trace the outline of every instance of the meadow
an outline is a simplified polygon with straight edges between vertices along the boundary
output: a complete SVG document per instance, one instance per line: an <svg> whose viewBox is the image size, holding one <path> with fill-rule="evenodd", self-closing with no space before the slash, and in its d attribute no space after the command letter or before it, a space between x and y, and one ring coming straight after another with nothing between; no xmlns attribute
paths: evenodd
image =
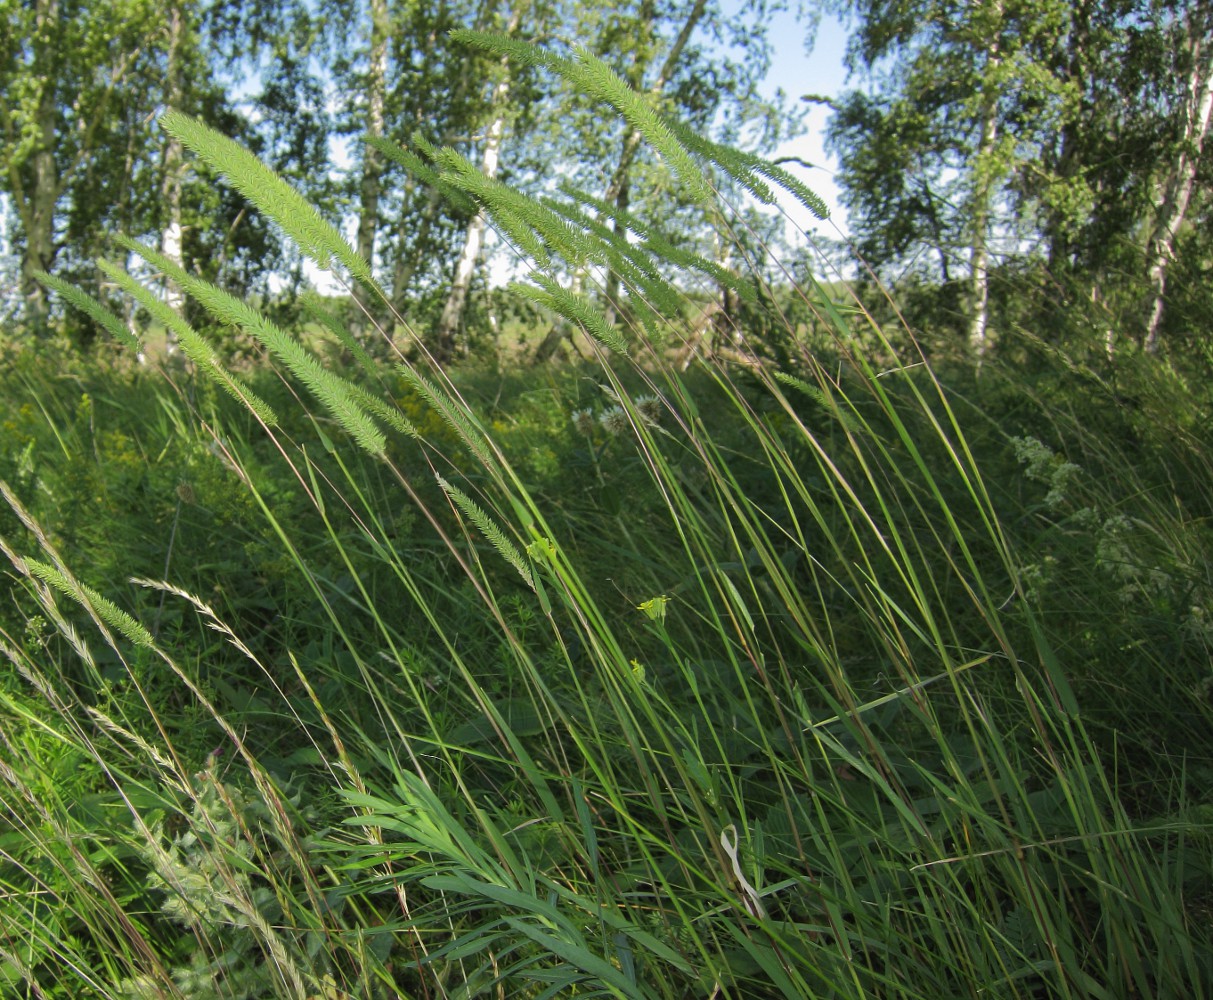
<svg viewBox="0 0 1213 1000"><path fill-rule="evenodd" d="M703 998L1198 997L1212 992L1213 607L1208 357L1099 359L1014 330L981 362L799 268L774 287L753 280L738 324L714 351L683 352L715 272L665 246L586 225L573 236L512 200L514 236L537 231L536 251L613 262L640 291L626 323L607 324L541 272L533 297L578 328L579 357L537 366L485 353L455 365L432 364L421 349L388 356L351 337L331 301L290 330L186 274L178 280L212 326L178 329L183 355L146 364L107 341L84 353L50 342L10 347L0 372L0 542L7 570L0 619L0 991L16 997L236 998L553 997ZM308 250L354 267L274 184L201 131L184 140ZM235 356L235 328L256 350ZM173 263L134 249L170 276Z"/></svg>

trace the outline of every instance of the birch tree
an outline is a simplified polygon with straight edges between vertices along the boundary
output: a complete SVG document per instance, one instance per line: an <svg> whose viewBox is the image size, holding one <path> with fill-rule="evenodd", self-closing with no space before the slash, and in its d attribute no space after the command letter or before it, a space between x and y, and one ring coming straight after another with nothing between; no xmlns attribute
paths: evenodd
<svg viewBox="0 0 1213 1000"><path fill-rule="evenodd" d="M1165 165L1158 183L1158 210L1147 245L1147 276L1151 292L1151 302L1142 347L1149 354L1157 351L1165 306L1168 268L1175 258L1176 240L1188 214L1213 115L1213 17L1206 7L1191 6L1184 19L1185 52L1187 65L1179 111L1181 131L1170 160Z"/></svg>
<svg viewBox="0 0 1213 1000"><path fill-rule="evenodd" d="M840 155L843 197L862 254L874 266L899 265L928 247L938 259L938 276L948 282L962 259L966 261L966 330L969 347L979 358L991 343L990 278L999 242L1012 251L1025 230L1012 210L1024 176L1037 168L1066 92L1047 61L1067 23L1062 0L981 0L963 3L956 0L862 0L840 6L856 13L860 22L847 57L852 68L869 74L869 91L853 91L842 100L830 127L829 144Z"/></svg>
<svg viewBox="0 0 1213 1000"><path fill-rule="evenodd" d="M134 77L146 67L147 37L155 37L155 8L145 0L128 0L122 3L89 3L78 0L0 1L0 104L0 179L19 223L20 287L27 327L39 334L48 331L48 299L36 273L53 270L65 244L65 211L101 213L103 206L71 198L72 187L92 181L87 175L94 155L103 147L123 148L126 142L112 131L123 119L117 112Z"/></svg>
<svg viewBox="0 0 1213 1000"><path fill-rule="evenodd" d="M165 146L162 191L165 222L160 242L161 252L177 266L184 267L182 201L182 190L184 170L184 151L180 141L170 137ZM166 76L164 93L166 106L180 109L183 97L182 68L183 50L187 30L186 13L180 0L171 0L167 7L167 29ZM165 304L180 316L183 312L184 295L176 283L165 278ZM166 354L175 354L177 350L176 336L169 329L166 333Z"/></svg>
<svg viewBox="0 0 1213 1000"><path fill-rule="evenodd" d="M369 0L369 49L365 85L366 114L365 135L378 139L384 135L387 92L388 48L392 28L387 0ZM382 164L382 157L373 143L363 142L362 147L362 172L360 189L357 251L373 266L375 261L376 239L379 223ZM355 333L364 336L368 321L375 321L371 311L374 307L360 286L355 286L353 294L358 307L353 322Z"/></svg>
<svg viewBox="0 0 1213 1000"><path fill-rule="evenodd" d="M664 219L675 219L678 205L661 179L663 169L630 129L603 119L601 109L528 65L511 65L471 45L454 50L443 42L451 26L504 30L548 44L558 51L574 40L605 60L654 103L709 133L716 133L719 112L732 125L752 108L765 120L769 110L756 93L768 53L761 27L766 0L760 0L742 17L726 18L707 0L639 0L617 4L564 4L554 0L515 5L505 19L494 0L483 0L475 13L462 7L462 0L444 0L436 5L413 8L401 19L400 43L407 39L427 53L423 61L399 54L390 74L400 85L389 98L388 135L401 146L414 147L412 133L418 131L433 144L452 147L492 177L509 167L510 183L541 194L560 176L623 207L634 206L638 190L642 210ZM396 330L430 331L429 347L437 356L450 357L459 338L467 336L475 280L483 264L487 219L443 197L422 175L403 177L396 227L387 253L393 258L393 303L401 318ZM745 53L737 60L709 47L714 41ZM642 171L647 182L635 184Z"/></svg>
<svg viewBox="0 0 1213 1000"><path fill-rule="evenodd" d="M484 243L487 219L481 210L469 222L448 297L439 321L431 352L437 360L447 360L453 355L461 326L473 277ZM489 107L492 115L484 134L480 164L481 172L491 180L497 176L503 139L508 116L511 81L509 61L502 58ZM511 37L518 32L528 5L528 0L516 0L505 33Z"/></svg>
<svg viewBox="0 0 1213 1000"><path fill-rule="evenodd" d="M7 196L15 217L23 327L43 335L51 330L48 299L35 274L44 270L87 283L94 280L93 257L108 251L107 239L114 231L157 242L169 258L191 267L201 262L212 279L241 253L255 261L261 278L279 260L266 225L256 222L224 190L191 175L179 144L164 139L154 122L159 108L168 105L202 116L230 134L249 137L248 121L233 111L217 73L221 63L214 22L244 9L245 2L201 5L190 0L33 0L0 0L0 152L0 187ZM178 312L185 306L178 289L165 287L166 302Z"/></svg>
<svg viewBox="0 0 1213 1000"><path fill-rule="evenodd" d="M1199 231L1210 219L1208 135L1213 122L1213 7L1195 0L1049 0L856 0L835 5L858 18L848 60L868 77L868 87L844 96L830 128L830 141L843 163L840 175L853 232L864 258L887 271L931 259L927 279L957 283L958 264L965 263L965 327L975 352L985 348L994 319L989 288L1000 259L1013 260L1050 289L1035 307L1042 335L1052 339L1098 326L1104 351L1114 359L1123 329L1148 354L1158 350L1166 335L1170 276L1178 265L1195 278L1202 264L1183 255L1209 253ZM1189 318L1201 312L1199 291L1185 285L1181 290Z"/></svg>

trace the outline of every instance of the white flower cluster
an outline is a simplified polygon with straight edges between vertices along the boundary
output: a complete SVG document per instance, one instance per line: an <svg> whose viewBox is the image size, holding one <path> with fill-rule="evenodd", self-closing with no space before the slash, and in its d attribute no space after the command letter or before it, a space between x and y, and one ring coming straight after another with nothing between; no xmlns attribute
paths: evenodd
<svg viewBox="0 0 1213 1000"><path fill-rule="evenodd" d="M631 429L632 423L627 411L622 405L616 404L603 411L596 416L590 407L572 412L571 420L578 432L588 437L592 435L597 424L609 437L622 436ZM647 424L654 427L659 426L664 409L661 399L653 395L643 395L635 398L633 404L640 418Z"/></svg>
<svg viewBox="0 0 1213 1000"><path fill-rule="evenodd" d="M1048 485L1049 489L1044 499L1044 506L1054 512L1064 504L1072 487L1082 471L1079 466L1064 459L1039 440L1032 437L1017 437L1011 439L1018 461L1026 466L1025 474L1029 479Z"/></svg>

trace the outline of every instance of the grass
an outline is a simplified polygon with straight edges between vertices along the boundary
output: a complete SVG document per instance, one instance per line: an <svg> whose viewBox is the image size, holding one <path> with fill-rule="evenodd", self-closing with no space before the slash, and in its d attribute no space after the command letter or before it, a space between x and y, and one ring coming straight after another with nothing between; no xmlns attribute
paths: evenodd
<svg viewBox="0 0 1213 1000"><path fill-rule="evenodd" d="M628 331L629 358L592 344L597 361L540 370L378 364L337 384L316 380L292 348L239 376L279 420L272 427L203 375L25 354L4 374L1 540L11 571L0 645L0 978L11 995L34 997L1192 997L1210 992L1210 617L1207 400L1168 370L1131 370L1135 406L1096 373L1048 356L1030 370L931 361L905 333L890 333L808 288L793 288L812 325L767 307L764 328L784 331L770 354L674 363L684 310L667 311Z"/></svg>

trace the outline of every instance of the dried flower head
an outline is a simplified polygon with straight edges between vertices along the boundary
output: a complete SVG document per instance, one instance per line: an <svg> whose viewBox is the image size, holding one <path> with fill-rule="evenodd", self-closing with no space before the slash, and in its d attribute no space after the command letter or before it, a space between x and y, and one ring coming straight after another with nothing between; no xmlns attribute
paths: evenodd
<svg viewBox="0 0 1213 1000"><path fill-rule="evenodd" d="M578 432L586 436L591 436L593 432L595 424L594 416L592 410L588 409L577 410L573 413L571 419L574 426Z"/></svg>
<svg viewBox="0 0 1213 1000"><path fill-rule="evenodd" d="M664 409L662 402L656 395L645 395L635 398L635 405L638 411L645 421L652 425L656 425L660 422Z"/></svg>
<svg viewBox="0 0 1213 1000"><path fill-rule="evenodd" d="M612 436L617 436L627 433L630 428L630 422L626 413L621 407L615 406L603 412L599 417L599 422L605 431Z"/></svg>

